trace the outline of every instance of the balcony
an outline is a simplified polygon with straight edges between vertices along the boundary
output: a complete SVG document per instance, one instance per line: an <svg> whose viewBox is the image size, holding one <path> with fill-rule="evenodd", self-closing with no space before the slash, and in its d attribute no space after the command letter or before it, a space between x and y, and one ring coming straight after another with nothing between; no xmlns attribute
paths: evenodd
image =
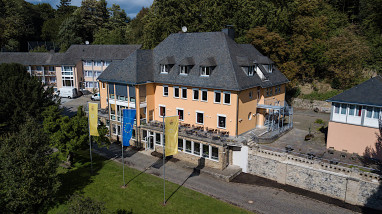
<svg viewBox="0 0 382 214"><path fill-rule="evenodd" d="M48 76L56 76L56 72L54 71L45 71L45 75Z"/></svg>
<svg viewBox="0 0 382 214"><path fill-rule="evenodd" d="M43 71L33 70L32 71L32 75L39 76L43 76Z"/></svg>

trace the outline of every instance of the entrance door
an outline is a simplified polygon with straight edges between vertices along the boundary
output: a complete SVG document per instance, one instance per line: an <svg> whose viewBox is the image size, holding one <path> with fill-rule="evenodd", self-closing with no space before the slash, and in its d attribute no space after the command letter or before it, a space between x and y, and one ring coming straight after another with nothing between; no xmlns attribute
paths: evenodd
<svg viewBox="0 0 382 214"><path fill-rule="evenodd" d="M154 133L153 132L149 132L148 141L148 149L150 150L154 150Z"/></svg>

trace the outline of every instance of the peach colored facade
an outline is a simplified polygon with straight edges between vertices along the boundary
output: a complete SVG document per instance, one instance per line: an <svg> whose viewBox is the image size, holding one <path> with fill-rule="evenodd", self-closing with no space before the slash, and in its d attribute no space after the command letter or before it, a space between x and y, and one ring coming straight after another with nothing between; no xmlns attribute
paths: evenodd
<svg viewBox="0 0 382 214"><path fill-rule="evenodd" d="M94 84L92 88L89 84L88 86L87 83L91 83L95 84L99 81L97 81L98 74L102 73L107 67L106 65L105 67L105 62L100 60L101 65L100 66L96 66L94 62L95 61L88 61L92 64L91 65L87 65L84 60L82 63L83 65L83 73L82 71L83 79L83 88L92 92L94 90L99 91L101 87L99 84L98 87L95 85ZM84 75L86 71L90 71L91 75L91 76Z"/></svg>
<svg viewBox="0 0 382 214"><path fill-rule="evenodd" d="M155 102L154 120L161 121L162 119L159 115L160 106L165 106L166 110L166 115L169 116L177 115L177 109L183 110L184 120L182 122L211 129L218 129L222 131L228 131L230 135L236 135L237 131L236 125L237 117L237 110L238 97L237 92L230 92L231 96L230 104L223 104L223 91L220 91L222 95L221 103L214 103L214 94L215 90L210 89L198 88L199 94L199 100L193 100L193 87L185 87L179 86L179 98L174 97L174 85L168 85L168 96L163 96L163 85L156 85ZM218 115L225 116L226 118L226 128L218 128ZM199 124L196 122L197 112L203 113L203 124ZM207 90L207 101L201 101L202 90ZM187 99L182 98L182 88L187 88Z"/></svg>
<svg viewBox="0 0 382 214"><path fill-rule="evenodd" d="M377 134L379 130L376 128L362 126L342 123L330 121L328 127L328 135L327 146L328 148L332 147L336 150L340 151L345 150L350 153L357 153L360 155L364 155L365 151L367 147L371 148L375 150L375 146L377 141Z"/></svg>
<svg viewBox="0 0 382 214"><path fill-rule="evenodd" d="M81 83L83 80L82 62L80 60L75 66L71 65L67 65L70 67L72 67L72 69L73 75L69 75L64 77L62 74L62 71L64 66L56 66L55 69L56 71L57 87L59 89L66 86L63 85L63 82L64 78L68 78L69 81L73 81L73 86L70 86L79 89L81 88Z"/></svg>

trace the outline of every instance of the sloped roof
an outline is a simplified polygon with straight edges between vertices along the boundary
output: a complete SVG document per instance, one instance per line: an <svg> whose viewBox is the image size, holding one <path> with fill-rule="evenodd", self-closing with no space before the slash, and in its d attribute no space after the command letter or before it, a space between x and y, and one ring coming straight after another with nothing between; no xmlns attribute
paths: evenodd
<svg viewBox="0 0 382 214"><path fill-rule="evenodd" d="M98 78L101 81L118 83L133 84L131 85L147 82L153 81L153 77L152 50L144 50L138 49L125 59L121 60L113 61L101 74Z"/></svg>
<svg viewBox="0 0 382 214"><path fill-rule="evenodd" d="M375 77L370 79L339 94L327 100L329 102L336 102L345 103L358 104L374 106L382 106L382 76L377 76Z"/></svg>
<svg viewBox="0 0 382 214"><path fill-rule="evenodd" d="M18 63L26 66L33 65L55 65L59 64L57 62L60 57L62 57L62 54L56 53L44 52L43 53L39 52L0 52L0 63Z"/></svg>

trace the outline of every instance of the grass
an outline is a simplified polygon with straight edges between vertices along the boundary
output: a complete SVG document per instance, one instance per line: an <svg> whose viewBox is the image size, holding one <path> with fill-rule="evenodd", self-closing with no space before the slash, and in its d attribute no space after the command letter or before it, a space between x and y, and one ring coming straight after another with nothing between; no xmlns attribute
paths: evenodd
<svg viewBox="0 0 382 214"><path fill-rule="evenodd" d="M315 91L309 94L301 95L301 98L305 99L314 100L319 100L324 101L342 92L342 90L333 90L331 91L330 91L322 93Z"/></svg>
<svg viewBox="0 0 382 214"><path fill-rule="evenodd" d="M90 175L90 161L84 157L88 157L88 153L82 152L77 155L76 163L71 170L59 168L62 184L56 206L51 209L48 213L66 213L68 198L76 192L80 193L95 200L104 202L109 214L121 210L132 211L132 213L232 213L250 213L250 212L229 204L186 188L170 182L166 182L166 198L175 192L164 207L163 204L163 179L139 171L125 166L125 177L126 183L129 183L126 189L120 188L123 183L122 174L122 165L113 161L107 160L99 156L93 157L93 176Z"/></svg>

